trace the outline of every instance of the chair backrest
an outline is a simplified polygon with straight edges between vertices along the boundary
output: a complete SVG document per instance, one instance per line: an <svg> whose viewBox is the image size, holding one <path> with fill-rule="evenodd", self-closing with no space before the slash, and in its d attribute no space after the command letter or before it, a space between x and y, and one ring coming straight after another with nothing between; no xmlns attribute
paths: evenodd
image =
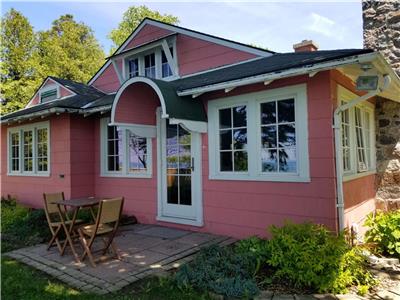
<svg viewBox="0 0 400 300"><path fill-rule="evenodd" d="M122 213L124 198L122 197L117 197L119 198L105 199L100 201L99 209L98 213L97 222L99 224L111 223L115 222L118 223L120 219Z"/></svg>
<svg viewBox="0 0 400 300"><path fill-rule="evenodd" d="M64 194L63 192L60 192L56 193L45 193L43 194L44 202L44 207L46 215L47 218L49 223L53 222L50 216L55 214L59 215L60 212L59 212L57 204L52 203L55 201L64 201L65 199ZM65 213L65 208L61 207L62 212Z"/></svg>

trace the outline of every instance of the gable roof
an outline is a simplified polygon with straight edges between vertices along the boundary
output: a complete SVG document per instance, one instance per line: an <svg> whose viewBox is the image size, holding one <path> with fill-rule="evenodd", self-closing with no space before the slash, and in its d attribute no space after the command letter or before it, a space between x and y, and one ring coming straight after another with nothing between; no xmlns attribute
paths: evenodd
<svg viewBox="0 0 400 300"><path fill-rule="evenodd" d="M271 56L245 62L235 65L223 67L196 75L192 75L173 81L176 87L177 93L187 90L211 85L224 82L246 78L269 73L282 71L321 63L347 57L362 54L370 53L374 50L364 49L343 49L341 50L330 50L305 52L276 53Z"/></svg>
<svg viewBox="0 0 400 300"><path fill-rule="evenodd" d="M89 85L93 83L97 78L110 64L110 57L114 57L124 51L124 49L130 42L140 31L145 25L150 25L158 27L172 31L176 33L180 33L200 39L212 42L242 51L248 52L258 56L268 56L276 52L264 49L249 45L239 42L223 38L193 30L175 25L169 24L164 22L149 18L142 19L142 21L125 40L114 52L93 76L88 82Z"/></svg>
<svg viewBox="0 0 400 300"><path fill-rule="evenodd" d="M50 79L52 79L61 85L74 92L75 94L87 96L89 95L94 96L100 96L104 94L104 93L95 88L95 87L82 83L66 79L58 78L53 76L49 76Z"/></svg>

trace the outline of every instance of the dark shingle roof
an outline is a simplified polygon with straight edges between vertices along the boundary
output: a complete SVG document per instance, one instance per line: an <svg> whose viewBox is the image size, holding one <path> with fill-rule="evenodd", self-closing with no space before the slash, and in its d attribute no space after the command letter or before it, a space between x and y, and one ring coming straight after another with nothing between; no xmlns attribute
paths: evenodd
<svg viewBox="0 0 400 300"><path fill-rule="evenodd" d="M52 79L76 93L76 94L81 95L99 97L104 95L105 94L94 87L83 83L82 83L66 79L59 78L51 76L48 77Z"/></svg>
<svg viewBox="0 0 400 300"><path fill-rule="evenodd" d="M307 66L347 57L362 54L373 52L373 50L365 49L345 49L343 50L332 50L308 52L276 53L270 56L231 66L229 66L197 75L191 76L173 81L173 82L178 92L179 91L235 80L269 73L288 70L292 68L306 67Z"/></svg>
<svg viewBox="0 0 400 300"><path fill-rule="evenodd" d="M345 49L343 50L334 50L307 52L288 53L274 54L270 56L214 70L168 82L157 80L153 80L159 85L169 85L168 90L173 90L177 92L194 88L206 86L254 76L304 67L352 56L374 52L368 49ZM51 78L75 92L77 95L70 97L41 104L3 116L2 119L5 120L15 117L52 108L81 109L87 110L112 104L115 96L115 94L108 95L103 93L91 86L69 80L52 77Z"/></svg>

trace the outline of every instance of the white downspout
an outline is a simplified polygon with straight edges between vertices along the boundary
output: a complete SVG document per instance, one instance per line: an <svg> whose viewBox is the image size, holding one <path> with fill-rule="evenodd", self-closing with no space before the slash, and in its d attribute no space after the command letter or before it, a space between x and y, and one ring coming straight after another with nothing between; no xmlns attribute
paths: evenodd
<svg viewBox="0 0 400 300"><path fill-rule="evenodd" d="M371 91L364 95L356 98L344 104L337 107L334 112L334 122L333 127L335 131L334 133L335 143L336 170L337 203L338 219L339 231L342 231L344 228L344 208L343 185L343 153L342 149L341 126L341 113L344 111L353 107L359 103L367 100L375 96L379 93L385 90L389 85L391 80L389 75L384 75L384 82L382 87L378 87L375 91Z"/></svg>

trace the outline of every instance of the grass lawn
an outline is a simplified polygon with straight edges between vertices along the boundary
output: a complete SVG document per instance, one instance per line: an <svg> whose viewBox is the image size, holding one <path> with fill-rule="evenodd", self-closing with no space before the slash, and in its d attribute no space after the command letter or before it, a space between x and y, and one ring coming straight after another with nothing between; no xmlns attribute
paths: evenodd
<svg viewBox="0 0 400 300"><path fill-rule="evenodd" d="M107 300L111 299L116 300L139 299L161 299L165 300L186 299L212 299L206 294L202 294L192 289L179 289L171 278L154 278L146 279L127 287L120 291L115 293L102 296L84 293L69 287L63 283L43 273L9 258L2 257L1 268L2 266L1 281L1 298L8 300L18 300L22 299L31 300L43 300L47 299L56 300L62 299L99 300Z"/></svg>

